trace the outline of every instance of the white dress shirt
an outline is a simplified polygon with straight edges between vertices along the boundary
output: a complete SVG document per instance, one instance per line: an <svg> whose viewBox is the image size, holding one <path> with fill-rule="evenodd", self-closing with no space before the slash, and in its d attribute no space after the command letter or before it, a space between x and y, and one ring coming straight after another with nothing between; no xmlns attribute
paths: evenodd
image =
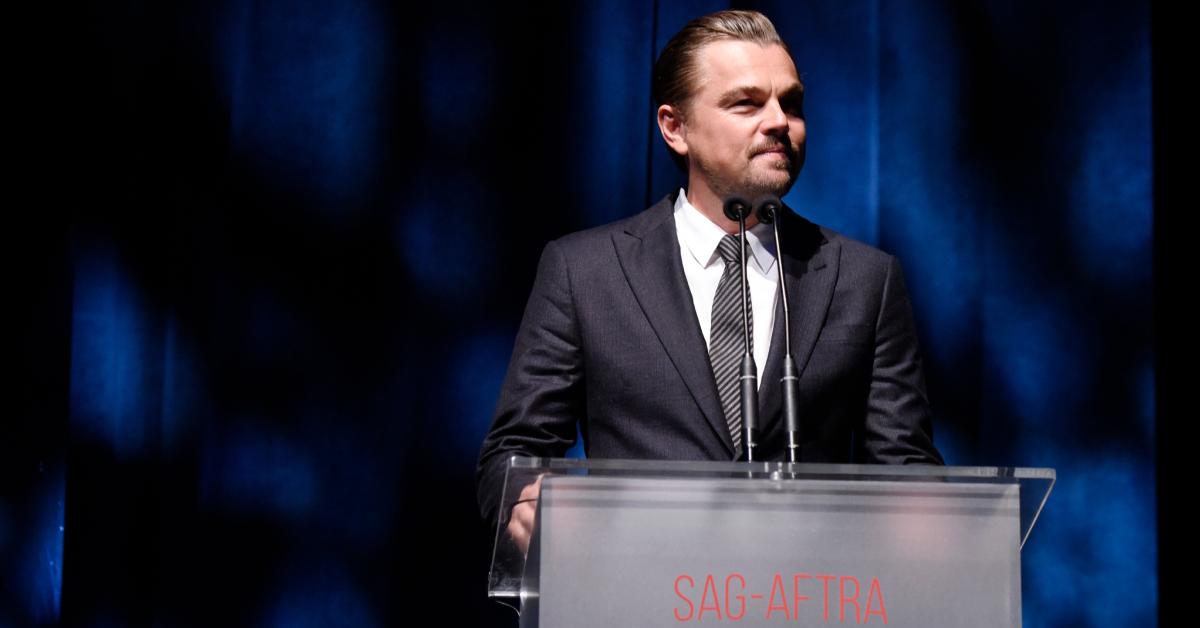
<svg viewBox="0 0 1200 628"><path fill-rule="evenodd" d="M684 272L692 297L696 313L706 344L710 344L711 312L714 298L725 264L717 249L726 232L697 209L687 200L685 191L681 189L675 203L674 216ZM763 372L771 344L776 303L778 276L774 266L776 259L773 232L770 225L759 224L747 231L748 259L747 273L753 318L753 351L760 389Z"/></svg>

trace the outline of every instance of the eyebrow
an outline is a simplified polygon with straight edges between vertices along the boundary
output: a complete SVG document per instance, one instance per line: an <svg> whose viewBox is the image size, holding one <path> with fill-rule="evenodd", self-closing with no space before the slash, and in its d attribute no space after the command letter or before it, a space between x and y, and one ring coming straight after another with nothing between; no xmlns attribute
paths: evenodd
<svg viewBox="0 0 1200 628"><path fill-rule="evenodd" d="M723 106L737 101L742 97L751 97L761 94L764 90L754 86L740 86L731 89L723 93L718 100L718 104ZM795 83L787 89L781 95L781 99L787 99L791 98L802 97L804 93L804 88L802 83Z"/></svg>

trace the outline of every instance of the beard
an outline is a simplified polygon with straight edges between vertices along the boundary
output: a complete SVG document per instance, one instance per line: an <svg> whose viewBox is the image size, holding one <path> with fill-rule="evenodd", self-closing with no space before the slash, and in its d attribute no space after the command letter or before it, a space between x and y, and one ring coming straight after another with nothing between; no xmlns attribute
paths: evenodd
<svg viewBox="0 0 1200 628"><path fill-rule="evenodd" d="M804 149L803 144L798 148L780 143L768 143L754 147L749 151L745 168L736 173L729 173L701 159L696 159L697 170L703 175L710 189L721 198L740 196L752 201L760 196L771 195L781 198L789 191L796 179L804 161ZM782 147L784 151L782 157L772 155L760 156L763 152Z"/></svg>

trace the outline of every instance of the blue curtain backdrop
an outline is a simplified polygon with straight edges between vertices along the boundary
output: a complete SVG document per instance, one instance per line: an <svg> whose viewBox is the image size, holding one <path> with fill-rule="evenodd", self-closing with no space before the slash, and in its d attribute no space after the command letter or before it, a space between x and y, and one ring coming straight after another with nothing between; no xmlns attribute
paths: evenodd
<svg viewBox="0 0 1200 628"><path fill-rule="evenodd" d="M473 471L542 245L556 236L633 214L682 184L653 125L649 66L668 38L693 16L728 7L762 9L790 42L807 89L808 163L786 202L811 219L899 256L914 300L936 419L936 440L951 465L1054 466L1060 479L1023 556L1024 626L1155 625L1159 607L1155 310L1155 175L1151 11L1142 3L842 0L742 3L658 0L547 5L511 3L405 5L374 0L222 0L214 2L92 4L72 17L33 15L56 35L42 44L44 71L30 70L29 165L41 173L37 210L24 226L17 287L32 306L21 342L27 365L15 435L3 443L5 495L0 500L0 625L390 626L410 623L423 606L454 625L516 625L512 613L484 599L491 536L477 517Z"/></svg>

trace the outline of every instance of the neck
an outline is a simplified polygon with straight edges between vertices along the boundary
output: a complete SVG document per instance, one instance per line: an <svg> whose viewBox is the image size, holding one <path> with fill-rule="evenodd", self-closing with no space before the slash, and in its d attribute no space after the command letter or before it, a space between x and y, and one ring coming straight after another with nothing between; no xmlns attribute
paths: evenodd
<svg viewBox="0 0 1200 628"><path fill-rule="evenodd" d="M691 177L686 192L686 197L689 203L725 232L731 234L739 234L739 222L726 217L724 213L724 203L725 199L714 192L699 177ZM758 222L756 214L752 213L745 219L747 231L756 225ZM750 202L754 199L746 199Z"/></svg>

